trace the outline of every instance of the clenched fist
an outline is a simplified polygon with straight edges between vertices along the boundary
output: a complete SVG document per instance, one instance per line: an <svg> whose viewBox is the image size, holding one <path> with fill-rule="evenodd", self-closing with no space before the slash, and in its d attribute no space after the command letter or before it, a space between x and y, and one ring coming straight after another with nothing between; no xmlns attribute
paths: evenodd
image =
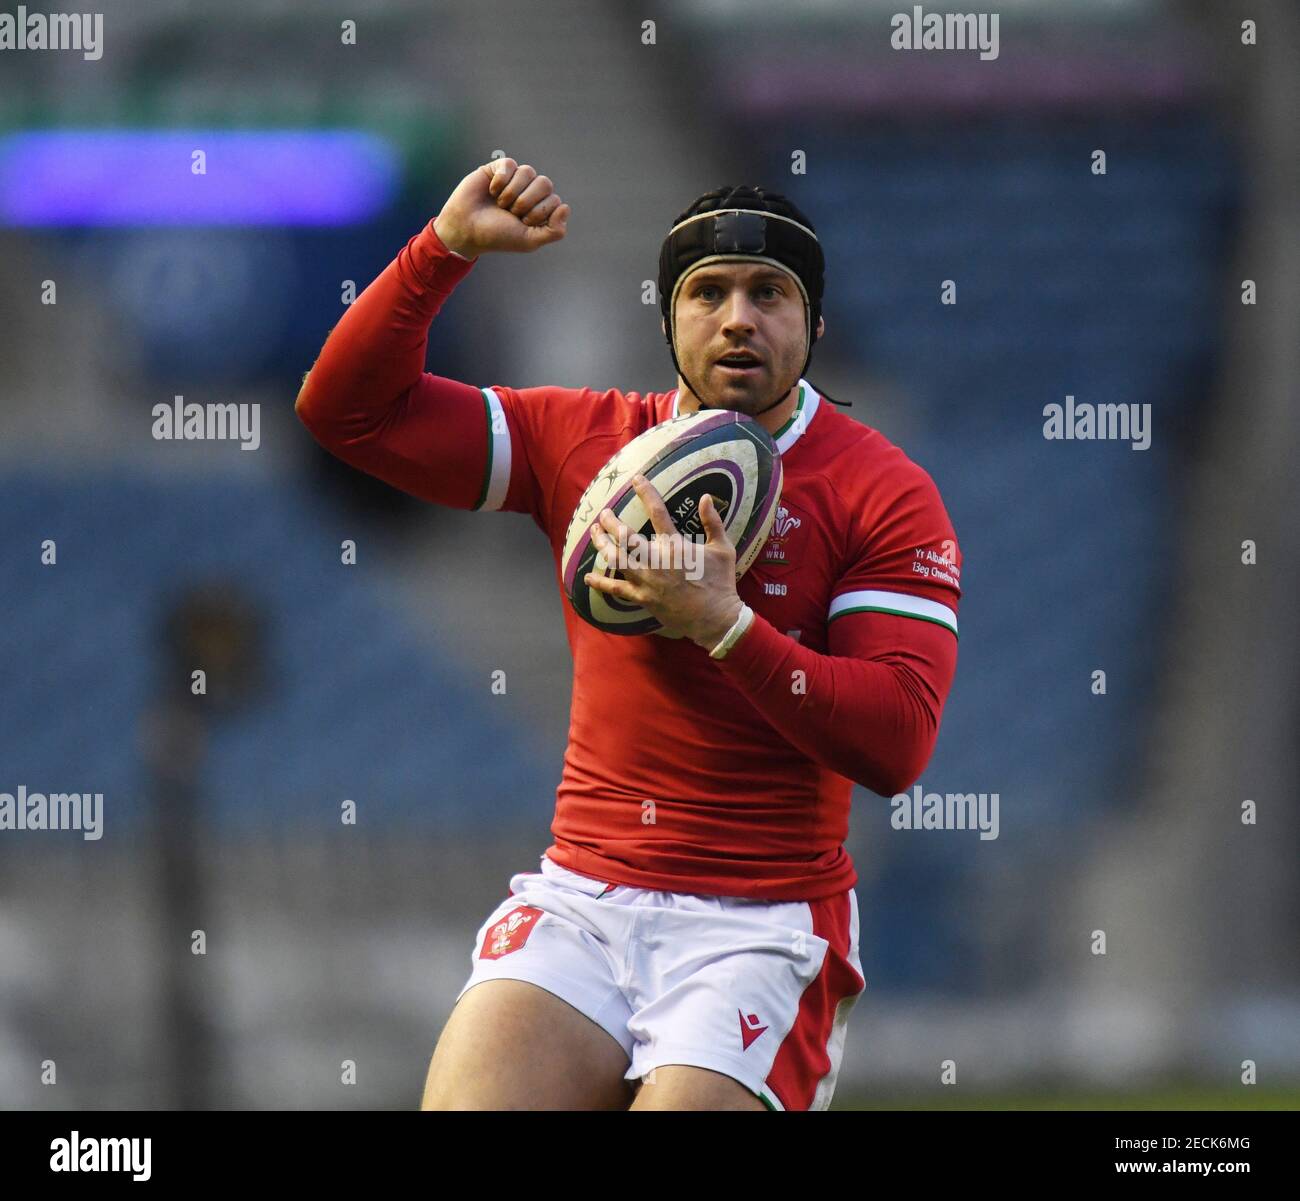
<svg viewBox="0 0 1300 1201"><path fill-rule="evenodd" d="M520 165L510 158L501 158L482 165L461 181L444 205L434 224L435 232L448 248L471 259L485 252L530 252L565 236L570 208L555 192L551 180L526 164Z"/></svg>

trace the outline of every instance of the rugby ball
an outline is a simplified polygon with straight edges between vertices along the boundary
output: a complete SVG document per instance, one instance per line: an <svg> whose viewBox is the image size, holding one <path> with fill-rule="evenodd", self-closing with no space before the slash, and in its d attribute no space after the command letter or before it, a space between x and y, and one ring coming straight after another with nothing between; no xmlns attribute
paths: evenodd
<svg viewBox="0 0 1300 1201"><path fill-rule="evenodd" d="M646 477L662 497L679 533L702 543L705 536L698 508L705 493L711 494L737 555L737 580L751 567L769 536L781 493L783 474L780 454L769 432L749 417L729 410L710 409L685 414L656 425L629 442L602 467L577 504L567 531L561 559L562 588L579 616L601 630L618 635L646 634L661 629L661 623L645 609L605 594L583 583L587 573L623 578L593 545L591 532L600 512L607 507L624 523L647 538L654 537L653 524L631 481L637 473Z"/></svg>

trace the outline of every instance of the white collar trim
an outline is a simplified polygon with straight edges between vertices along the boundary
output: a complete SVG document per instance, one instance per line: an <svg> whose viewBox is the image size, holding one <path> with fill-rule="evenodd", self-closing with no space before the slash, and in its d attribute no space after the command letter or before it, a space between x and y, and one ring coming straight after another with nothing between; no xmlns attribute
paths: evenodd
<svg viewBox="0 0 1300 1201"><path fill-rule="evenodd" d="M799 379L800 395L796 408L789 419L773 436L779 451L784 455L803 434L814 419L820 406L821 400L820 396L807 381ZM674 389L670 418L679 416L680 389Z"/></svg>

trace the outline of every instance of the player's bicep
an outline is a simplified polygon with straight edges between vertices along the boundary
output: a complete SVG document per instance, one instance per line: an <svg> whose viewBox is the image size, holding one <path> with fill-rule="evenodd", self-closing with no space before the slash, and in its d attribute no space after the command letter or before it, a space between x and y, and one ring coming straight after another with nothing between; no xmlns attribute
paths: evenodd
<svg viewBox="0 0 1300 1201"><path fill-rule="evenodd" d="M426 374L417 387L413 405L424 404L415 450L421 461L435 463L440 502L462 509L527 513L546 530L550 494L555 485L557 466L577 442L588 433L592 410L584 391L549 387L516 388L500 385L476 387ZM446 404L455 389L455 406Z"/></svg>
<svg viewBox="0 0 1300 1201"><path fill-rule="evenodd" d="M828 647L831 653L888 662L897 667L910 692L927 705L936 719L952 682L956 668L962 558L950 520L932 481L925 473L913 467L911 479L898 490L884 515L863 531L850 560L832 590L828 610Z"/></svg>
<svg viewBox="0 0 1300 1201"><path fill-rule="evenodd" d="M536 506L536 483L530 469L524 422L517 407L518 395L502 387L479 387L425 373L410 392L400 435L392 440L403 456L396 466L426 499L461 510L533 512Z"/></svg>
<svg viewBox="0 0 1300 1201"><path fill-rule="evenodd" d="M959 631L957 610L960 597L960 556L950 531L939 530L932 536L909 539L903 544L864 553L857 563L838 581L832 592L828 613L828 640L852 631L860 639L863 631L896 631L906 642L914 635L932 642L937 635L955 648Z"/></svg>
<svg viewBox="0 0 1300 1201"><path fill-rule="evenodd" d="M895 492L880 517L860 527L849 549L843 569L831 593L828 616L831 627L851 615L869 613L892 616L942 627L955 639L958 634L957 608L961 597L962 558L953 527L933 482L920 468L910 467L910 478Z"/></svg>
<svg viewBox="0 0 1300 1201"><path fill-rule="evenodd" d="M896 588L859 588L853 587L839 592L831 601L828 618L832 632L842 624L842 618L856 614L879 614L935 624L949 631L955 641L958 630L955 598L919 595L916 591L903 591Z"/></svg>
<svg viewBox="0 0 1300 1201"><path fill-rule="evenodd" d="M515 390L499 386L480 387L486 434L486 455L479 490L473 504L466 507L477 510L519 512L537 515L539 511L540 489L530 454L529 415L520 394Z"/></svg>
<svg viewBox="0 0 1300 1201"><path fill-rule="evenodd" d="M483 388L424 372L377 421L355 422L345 419L328 428L313 426L313 432L337 457L399 489L427 501L463 510L496 509L530 512L533 491L517 421L508 415L499 389Z"/></svg>
<svg viewBox="0 0 1300 1201"><path fill-rule="evenodd" d="M828 626L828 650L831 655L885 663L900 672L909 691L929 710L936 722L955 677L958 647L955 635L943 622L922 619L895 611L864 607L843 610Z"/></svg>

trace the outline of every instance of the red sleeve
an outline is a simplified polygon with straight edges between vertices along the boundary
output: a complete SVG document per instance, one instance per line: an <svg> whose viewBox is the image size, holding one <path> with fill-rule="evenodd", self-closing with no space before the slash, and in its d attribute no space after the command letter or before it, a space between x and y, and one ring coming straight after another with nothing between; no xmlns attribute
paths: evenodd
<svg viewBox="0 0 1300 1201"><path fill-rule="evenodd" d="M611 454L630 416L616 389L599 392L592 389L549 386L518 389L495 385L489 391L501 407L501 416L512 433L507 443L499 443L497 453L512 457L513 465L507 509L529 512L541 529L549 534L569 521L569 511L556 518L553 509L558 484L563 477L565 465L577 448L593 437L607 438Z"/></svg>
<svg viewBox="0 0 1300 1201"><path fill-rule="evenodd" d="M882 795L893 796L908 789L926 768L936 742L942 709L955 674L961 554L945 508L929 475L901 455L897 467L881 475L873 492L861 499L858 521L850 537L849 563L832 591L826 656L800 644L759 618L718 665L776 729L811 759Z"/></svg>
<svg viewBox="0 0 1300 1201"><path fill-rule="evenodd" d="M295 411L317 440L343 461L421 499L461 509L534 510L534 482L528 478L526 456L511 454L514 427L501 402L500 389L483 389L423 371L429 325L459 282L474 266L446 249L429 222L350 306L328 337L299 394Z"/></svg>
<svg viewBox="0 0 1300 1201"><path fill-rule="evenodd" d="M937 624L884 613L861 613L842 616L829 626L829 654L823 655L800 644L757 615L750 628L718 666L780 734L811 759L885 797L907 790L923 772L935 745L942 708L955 673L958 644L951 631Z"/></svg>

